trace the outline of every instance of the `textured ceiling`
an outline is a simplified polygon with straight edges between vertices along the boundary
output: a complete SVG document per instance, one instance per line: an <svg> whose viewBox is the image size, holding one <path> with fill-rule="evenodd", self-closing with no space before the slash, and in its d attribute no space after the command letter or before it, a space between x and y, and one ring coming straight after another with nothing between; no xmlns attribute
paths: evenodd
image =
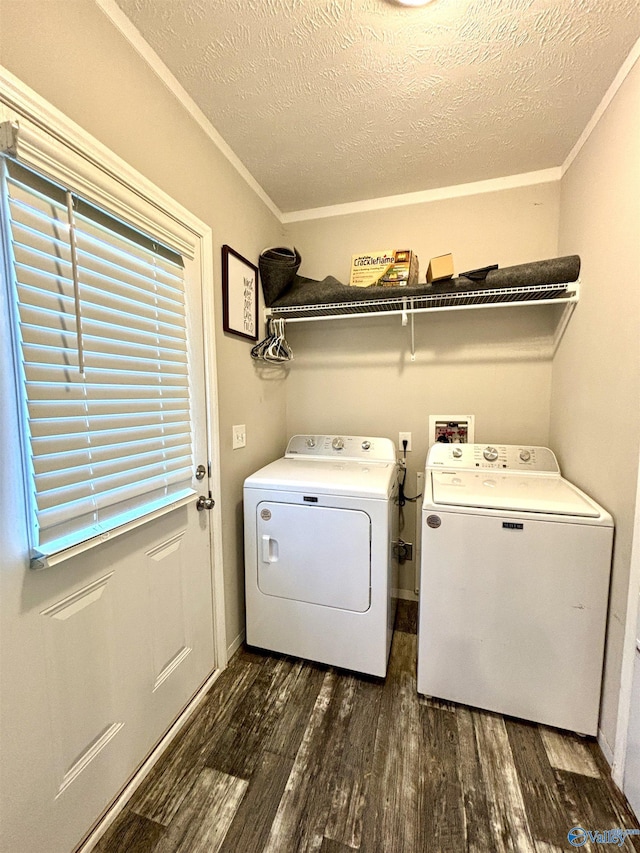
<svg viewBox="0 0 640 853"><path fill-rule="evenodd" d="M640 34L640 1L626 0L440 0L419 10L397 6L390 0L117 0L118 4L277 206L285 212L453 185L559 166L569 153Z"/></svg>

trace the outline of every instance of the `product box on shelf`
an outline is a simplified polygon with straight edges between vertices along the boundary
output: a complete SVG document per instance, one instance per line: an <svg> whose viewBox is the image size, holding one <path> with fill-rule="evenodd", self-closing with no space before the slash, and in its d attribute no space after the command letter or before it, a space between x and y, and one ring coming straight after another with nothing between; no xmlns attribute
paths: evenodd
<svg viewBox="0 0 640 853"><path fill-rule="evenodd" d="M451 253L431 258L427 271L426 280L428 284L440 280L445 280L453 277L454 273L453 257Z"/></svg>
<svg viewBox="0 0 640 853"><path fill-rule="evenodd" d="M383 250L374 253L353 255L352 260L349 285L359 287L382 286L415 286L418 282L419 264L417 255L410 250Z"/></svg>

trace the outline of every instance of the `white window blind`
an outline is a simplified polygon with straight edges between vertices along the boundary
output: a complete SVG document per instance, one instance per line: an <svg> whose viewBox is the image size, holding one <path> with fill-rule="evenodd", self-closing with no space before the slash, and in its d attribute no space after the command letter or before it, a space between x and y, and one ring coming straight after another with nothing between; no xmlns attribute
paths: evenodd
<svg viewBox="0 0 640 853"><path fill-rule="evenodd" d="M6 231L17 318L16 329L26 415L25 424L37 540L33 542L35 558L59 552L193 496L192 479L193 464L183 262L180 255L12 161L4 159L3 190Z"/></svg>

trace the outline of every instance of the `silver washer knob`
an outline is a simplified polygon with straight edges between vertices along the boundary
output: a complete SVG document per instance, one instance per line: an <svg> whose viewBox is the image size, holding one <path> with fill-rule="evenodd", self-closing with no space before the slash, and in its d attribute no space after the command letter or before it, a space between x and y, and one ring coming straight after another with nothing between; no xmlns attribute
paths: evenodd
<svg viewBox="0 0 640 853"><path fill-rule="evenodd" d="M521 461L526 462L530 461L531 457L531 455L530 451L523 449L521 451L520 449L519 457Z"/></svg>
<svg viewBox="0 0 640 853"><path fill-rule="evenodd" d="M495 461L498 457L499 454L497 448L490 446L484 449L483 454L484 458L488 461Z"/></svg>
<svg viewBox="0 0 640 853"><path fill-rule="evenodd" d="M461 458L463 454L462 448L458 447L454 447L452 451L452 456L455 458Z"/></svg>
<svg viewBox="0 0 640 853"><path fill-rule="evenodd" d="M340 450L344 449L344 442L343 438L335 437L332 442L332 446L334 450Z"/></svg>
<svg viewBox="0 0 640 853"><path fill-rule="evenodd" d="M311 437L306 439L306 446L309 448L313 448L316 446L316 442L315 438Z"/></svg>
<svg viewBox="0 0 640 853"><path fill-rule="evenodd" d="M368 451L371 447L371 442L367 440L363 441L361 446L363 450Z"/></svg>

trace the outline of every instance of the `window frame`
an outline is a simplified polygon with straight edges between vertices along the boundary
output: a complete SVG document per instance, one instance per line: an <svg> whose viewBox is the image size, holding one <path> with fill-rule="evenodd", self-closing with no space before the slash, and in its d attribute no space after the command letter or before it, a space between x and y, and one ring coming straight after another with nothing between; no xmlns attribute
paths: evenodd
<svg viewBox="0 0 640 853"><path fill-rule="evenodd" d="M211 228L187 210L77 125L7 72L0 69L0 148L19 163L72 190L92 203L141 231L152 234L182 255L186 262L194 261L201 282L204 318L204 364L206 385L207 451L209 463L209 490L220 494L219 443L217 424L217 389L215 381L215 336L213 326L213 243ZM101 544L105 537L85 541L54 555L41 556L31 561L31 569L47 568ZM221 536L213 533L221 528L221 514L218 501L211 517L210 534L214 566L222 566ZM109 535L116 536L174 508L174 504L117 528ZM32 540L35 517L27 491L30 479L28 469L24 470L23 493ZM16 386L16 400L21 420L28 419L25 397ZM2 257L4 272L11 271L10 257L3 246ZM28 464L28 456L23 453L23 470ZM184 500L185 504L195 500L195 495Z"/></svg>
<svg viewBox="0 0 640 853"><path fill-rule="evenodd" d="M195 493L193 478L194 423L191 415L190 374L180 367L191 363L186 306L187 277L182 255L158 245L153 236L143 235L73 194L74 215L69 212L71 193L0 154L5 247L12 273L8 276L9 306L13 327L15 371L28 414L22 427L23 453L34 518L31 551L37 564L94 537L104 538L128 523L130 527L191 501ZM142 395L139 401L125 404L126 391L111 376L110 363L122 349L141 354L144 363L126 357L122 380L132 379ZM111 433L110 419L113 415L144 428L145 436L136 440L135 454L121 432ZM150 488L138 494L136 456L152 454L153 467L145 472ZM110 312L119 308L134 320L130 330ZM65 300L76 297L75 314L55 299L66 288ZM107 284L109 273L123 282L114 292ZM58 373L59 356L68 364L66 379ZM168 357L168 374L152 359ZM116 349L103 343L112 328ZM47 424L53 417L58 425L50 436ZM74 451L72 458L60 450L60 443ZM154 331L147 328L159 316L163 318ZM156 346L168 347L161 357L153 351ZM46 284L54 274L56 283L52 292ZM176 428L189 442L172 437ZM78 414L85 422L85 429L77 429ZM91 333L101 335L91 345ZM71 335L68 323L78 327ZM81 330L86 324L87 344ZM116 295L120 287L128 296Z"/></svg>

